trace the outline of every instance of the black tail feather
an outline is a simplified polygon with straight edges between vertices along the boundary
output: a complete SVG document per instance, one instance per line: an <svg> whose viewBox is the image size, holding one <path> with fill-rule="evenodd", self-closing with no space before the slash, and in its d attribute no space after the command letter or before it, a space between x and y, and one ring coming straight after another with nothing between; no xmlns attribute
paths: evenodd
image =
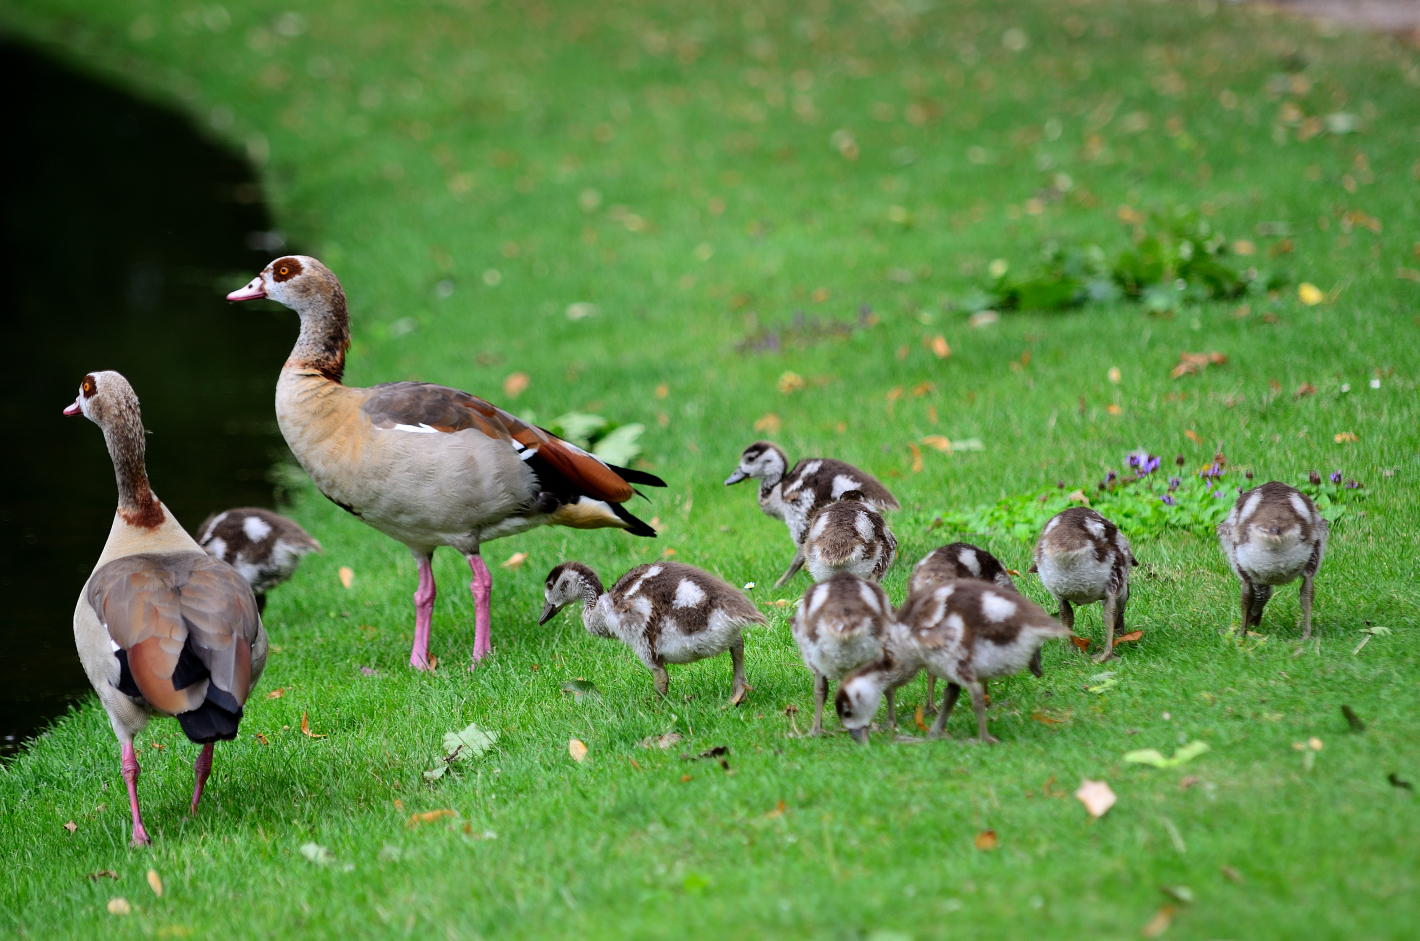
<svg viewBox="0 0 1420 941"><path fill-rule="evenodd" d="M650 538L656 538L656 532L652 527L629 512L621 504L609 503L607 504L618 517L629 524L626 530L629 534Z"/></svg>
<svg viewBox="0 0 1420 941"><path fill-rule="evenodd" d="M629 483L657 487L666 487L667 485L662 479L654 475L645 472L610 464L606 465Z"/></svg>
<svg viewBox="0 0 1420 941"><path fill-rule="evenodd" d="M193 743L208 744L218 741L230 741L236 737L243 713L240 705L234 713L209 699L196 709L176 716L185 734Z"/></svg>

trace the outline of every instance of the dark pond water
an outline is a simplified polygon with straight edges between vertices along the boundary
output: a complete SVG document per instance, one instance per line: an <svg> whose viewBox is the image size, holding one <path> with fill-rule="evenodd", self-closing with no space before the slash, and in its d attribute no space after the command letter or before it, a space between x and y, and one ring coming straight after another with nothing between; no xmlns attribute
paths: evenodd
<svg viewBox="0 0 1420 941"><path fill-rule="evenodd" d="M83 419L60 416L86 371L115 368L128 376L140 397L148 438L148 467L155 491L191 531L210 512L237 505L272 505L273 489L267 476L283 445L274 421L274 382L298 325L290 313L230 306L221 294L245 282L270 259L271 225L249 165L201 136L184 116L136 99L16 44L0 40L0 120L6 143L0 150L0 285L0 358L4 371L0 399L0 754L11 750L89 690L74 649L71 613L107 535L116 502L115 482L99 429Z"/></svg>

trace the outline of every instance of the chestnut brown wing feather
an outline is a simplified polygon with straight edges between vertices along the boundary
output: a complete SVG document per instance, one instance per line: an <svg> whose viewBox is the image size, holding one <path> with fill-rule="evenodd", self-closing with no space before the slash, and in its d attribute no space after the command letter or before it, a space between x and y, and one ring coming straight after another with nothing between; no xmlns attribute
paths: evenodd
<svg viewBox="0 0 1420 941"><path fill-rule="evenodd" d="M361 406L377 427L391 428L396 425L425 426L446 434L474 428L491 438L516 442L523 448L532 449L567 481L587 496L611 503L624 503L634 494L630 484L598 458L542 429L527 423L493 404L462 391L429 383L399 382L370 387L371 396Z"/></svg>
<svg viewBox="0 0 1420 941"><path fill-rule="evenodd" d="M255 601L249 586L234 569L199 552L170 555L140 554L115 560L95 571L86 591L88 602L115 643L128 654L129 668L142 695L156 708L174 715L200 707L204 697L201 683L174 689L174 676L185 646L189 648L210 674L211 684L233 697L239 706L246 700L251 680L251 649L260 626Z"/></svg>

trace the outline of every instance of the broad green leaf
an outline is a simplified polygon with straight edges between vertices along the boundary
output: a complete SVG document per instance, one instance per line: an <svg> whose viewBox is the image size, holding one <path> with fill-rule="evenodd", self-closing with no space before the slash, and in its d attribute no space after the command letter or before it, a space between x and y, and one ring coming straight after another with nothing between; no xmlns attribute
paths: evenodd
<svg viewBox="0 0 1420 941"><path fill-rule="evenodd" d="M608 463L623 466L627 464L642 451L638 441L646 427L639 423L630 423L617 428L595 443L592 450L595 455Z"/></svg>
<svg viewBox="0 0 1420 941"><path fill-rule="evenodd" d="M1144 764L1159 768L1173 768L1189 761L1210 750L1210 745L1201 741L1194 741L1175 751L1174 756L1166 758L1158 749L1141 749L1126 753L1123 757L1125 762Z"/></svg>
<svg viewBox="0 0 1420 941"><path fill-rule="evenodd" d="M443 741L446 762L466 760L467 758L481 756L495 744L500 734L494 730L485 730L476 723L472 723L460 732L446 732Z"/></svg>

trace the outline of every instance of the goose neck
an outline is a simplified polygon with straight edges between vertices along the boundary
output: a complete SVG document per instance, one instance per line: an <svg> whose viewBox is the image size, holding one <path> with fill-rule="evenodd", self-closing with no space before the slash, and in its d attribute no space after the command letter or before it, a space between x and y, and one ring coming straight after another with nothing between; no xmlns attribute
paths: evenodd
<svg viewBox="0 0 1420 941"><path fill-rule="evenodd" d="M347 349L350 345L349 316L343 291L337 283L325 292L301 299L294 308L300 317L301 327L297 341L286 363L286 367L314 371L336 384L342 381Z"/></svg>

